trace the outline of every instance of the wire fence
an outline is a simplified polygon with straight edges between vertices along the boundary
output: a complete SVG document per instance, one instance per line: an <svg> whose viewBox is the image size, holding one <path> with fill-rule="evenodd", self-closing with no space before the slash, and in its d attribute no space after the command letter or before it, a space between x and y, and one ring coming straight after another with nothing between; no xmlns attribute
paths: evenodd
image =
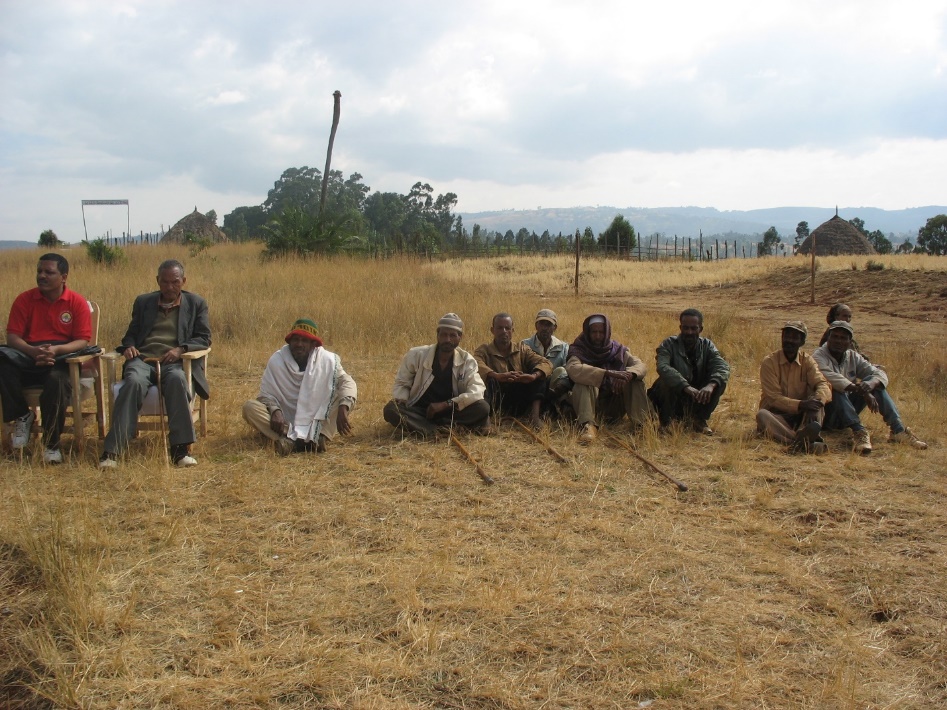
<svg viewBox="0 0 947 710"><path fill-rule="evenodd" d="M746 259L760 256L758 243L748 241L685 237L653 235L638 239L633 247L613 245L582 245L581 254L582 258L604 258L634 261L713 261L739 258ZM508 255L534 255L538 256L575 255L575 242L555 245L521 244L454 244L429 248L397 249L383 243L362 244L355 250L374 258L392 258L399 255L412 255L427 259L484 258ZM167 232L142 233L138 235L102 236L107 246L156 245ZM790 256L795 253L795 247L783 243L775 245L775 256Z"/></svg>

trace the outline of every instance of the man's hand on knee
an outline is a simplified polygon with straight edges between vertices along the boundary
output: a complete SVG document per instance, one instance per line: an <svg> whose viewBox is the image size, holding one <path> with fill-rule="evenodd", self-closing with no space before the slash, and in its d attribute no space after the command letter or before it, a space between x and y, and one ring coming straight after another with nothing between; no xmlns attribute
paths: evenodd
<svg viewBox="0 0 947 710"><path fill-rule="evenodd" d="M288 424L284 418L281 410L275 410L270 417L270 429L280 435L285 435L288 430Z"/></svg>

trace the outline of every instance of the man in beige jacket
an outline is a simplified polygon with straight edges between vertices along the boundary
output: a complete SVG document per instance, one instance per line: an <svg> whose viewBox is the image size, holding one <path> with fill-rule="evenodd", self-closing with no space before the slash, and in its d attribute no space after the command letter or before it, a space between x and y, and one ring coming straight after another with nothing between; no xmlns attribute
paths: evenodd
<svg viewBox="0 0 947 710"><path fill-rule="evenodd" d="M403 431L428 436L436 435L440 427L463 426L488 434L490 407L484 398L485 386L478 373L477 362L471 354L458 347L463 335L463 321L454 313L447 313L438 322L436 344L411 348L401 362L395 380L392 399L384 406L383 415L387 422Z"/></svg>
<svg viewBox="0 0 947 710"><path fill-rule="evenodd" d="M570 347L566 369L569 377L575 384L568 399L576 413L580 430L579 443L590 444L597 436L597 420L618 421L627 415L634 430L647 423L650 411L644 380L646 366L641 359L629 353L627 348L611 338L611 324L604 314L594 314L584 319L582 332Z"/></svg>

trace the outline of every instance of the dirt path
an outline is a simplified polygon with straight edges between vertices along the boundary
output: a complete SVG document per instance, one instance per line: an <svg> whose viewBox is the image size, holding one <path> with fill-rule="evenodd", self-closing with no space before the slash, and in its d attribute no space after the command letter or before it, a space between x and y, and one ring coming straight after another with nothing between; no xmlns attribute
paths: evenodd
<svg viewBox="0 0 947 710"><path fill-rule="evenodd" d="M871 271L835 271L817 275L816 305L810 305L810 279L808 267L796 267L755 279L723 285L661 291L652 294L616 295L608 297L608 304L625 303L660 311L678 311L695 305L705 311L738 309L750 321L777 323L792 319L803 319L809 326L813 335L820 335L829 307L839 301L849 304L854 310L853 323L859 343L870 346L894 340L921 343L938 342L947 344L947 272L895 270Z"/></svg>

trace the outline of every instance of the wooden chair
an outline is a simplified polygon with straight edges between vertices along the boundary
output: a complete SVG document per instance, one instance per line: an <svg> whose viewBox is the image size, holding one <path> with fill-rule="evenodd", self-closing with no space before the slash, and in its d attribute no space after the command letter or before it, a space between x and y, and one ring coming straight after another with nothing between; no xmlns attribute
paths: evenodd
<svg viewBox="0 0 947 710"><path fill-rule="evenodd" d="M104 439L106 432L106 421L104 383L101 373L100 360L102 353L70 357L65 360L69 366L72 389L72 403L66 414L67 420L66 430L68 430L70 417L75 441L80 453L84 447L85 434L84 430L86 418L94 415L98 432L98 438ZM34 433L41 432L42 426L39 402L42 391L42 387L28 387L23 390L27 403L36 416L33 428ZM98 344L100 309L96 302L88 301L91 313L92 345ZM95 411L83 412L83 404L95 397Z"/></svg>
<svg viewBox="0 0 947 710"><path fill-rule="evenodd" d="M208 358L211 348L183 353L182 364L186 378L191 405L191 416L196 430L202 438L207 436L207 400L195 393L192 376L193 366L196 361L204 359L205 375L208 368ZM157 385L149 386L139 414L138 431L162 431L161 412ZM115 399L123 384L123 380L118 376L117 363L124 358L119 353L114 352L103 355L107 368L109 403L109 411L113 411Z"/></svg>

